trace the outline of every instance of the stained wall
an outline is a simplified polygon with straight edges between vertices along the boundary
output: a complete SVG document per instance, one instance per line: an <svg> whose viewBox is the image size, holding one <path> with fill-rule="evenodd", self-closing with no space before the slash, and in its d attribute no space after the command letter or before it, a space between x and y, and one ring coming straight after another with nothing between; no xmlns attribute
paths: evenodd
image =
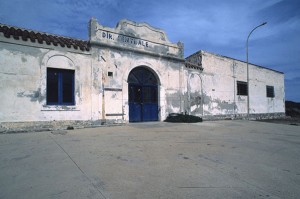
<svg viewBox="0 0 300 199"><path fill-rule="evenodd" d="M97 103L93 103L93 93L97 92L97 88L93 88L93 81L91 78L91 74L94 69L91 63L91 55L89 52L55 46L48 45L42 42L41 43L14 39L13 37L7 38L0 32L0 90L1 94L0 101L0 122L38 121L71 120L92 120L95 114L92 112L98 112L99 108ZM47 105L46 98L46 72L47 68L71 69L75 71L75 100L76 104L73 106L59 106Z"/></svg>
<svg viewBox="0 0 300 199"><path fill-rule="evenodd" d="M248 105L247 101L248 99L247 95L238 95L237 88L237 81L247 82L247 65L245 62L203 51L199 51L186 59L188 60L200 63L203 68L202 72L189 71L190 74L195 73L201 81L201 86L198 84L190 83L191 91L191 95L198 95L201 99L201 101L195 99L191 104L202 104L203 110L202 115L207 117L212 116L246 117L247 113ZM284 103L285 99L284 86L284 74L280 72L268 69L257 65L249 64L249 114L251 114L255 117L260 117L259 114L285 114L285 107ZM266 92L266 86L273 86L274 88L275 97L267 97ZM193 90L197 90L201 90L201 92L193 92ZM195 114L201 115L200 110Z"/></svg>
<svg viewBox="0 0 300 199"><path fill-rule="evenodd" d="M184 113L207 118L229 117L234 118L247 116L248 102L248 96L237 95L237 81L247 82L247 67L245 62L203 51L198 52L184 59L184 47L181 42L175 43L169 41L164 31L144 23L138 23L127 20L122 20L113 28L104 26L95 19L91 19L88 26L89 34L89 51L73 47L53 44L46 41L33 42L6 36L0 31L0 122L49 121L79 120L84 121L110 121L116 123L129 121L128 76L133 69L141 66L150 70L157 77L158 87L158 120L162 121L171 113ZM284 114L285 110L284 103L284 73L268 69L257 65L249 64L249 94L250 114L260 117L260 115ZM75 105L47 105L47 68L67 69L75 71L75 85L74 89ZM266 97L266 85L274 87L275 97ZM192 63L192 67L189 67L188 63Z"/></svg>

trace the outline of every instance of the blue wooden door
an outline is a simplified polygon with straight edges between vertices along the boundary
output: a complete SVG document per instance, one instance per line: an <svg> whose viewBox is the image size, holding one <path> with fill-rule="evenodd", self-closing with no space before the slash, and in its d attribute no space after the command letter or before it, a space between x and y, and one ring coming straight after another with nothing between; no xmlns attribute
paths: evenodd
<svg viewBox="0 0 300 199"><path fill-rule="evenodd" d="M153 73L147 69L142 67L138 67L131 71L128 79L129 87L128 91L129 93L129 122L155 121L159 120L158 119L158 89L157 80Z"/></svg>
<svg viewBox="0 0 300 199"><path fill-rule="evenodd" d="M142 121L142 87L138 85L129 85L129 121L132 122L138 122Z"/></svg>
<svg viewBox="0 0 300 199"><path fill-rule="evenodd" d="M143 99L142 108L142 115L143 121L157 121L158 119L158 112L157 91L157 87L153 86L144 86L142 89L142 95Z"/></svg>

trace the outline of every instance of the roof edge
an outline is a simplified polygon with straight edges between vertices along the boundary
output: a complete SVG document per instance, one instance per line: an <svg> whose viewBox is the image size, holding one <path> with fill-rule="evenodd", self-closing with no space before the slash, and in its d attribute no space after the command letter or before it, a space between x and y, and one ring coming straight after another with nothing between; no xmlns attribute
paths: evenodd
<svg viewBox="0 0 300 199"><path fill-rule="evenodd" d="M60 45L61 47L65 47L69 48L73 47L76 50L86 51L90 51L90 48L89 41L79 39L70 37L62 36L45 32L37 31L33 30L5 24L0 23L0 33L2 32L5 38L12 38L16 40L30 41L34 43L36 42L40 44L43 44L56 46Z"/></svg>
<svg viewBox="0 0 300 199"><path fill-rule="evenodd" d="M237 61L245 63L248 63L245 61L234 58L218 54L202 50L200 50L192 54L185 58L186 59L199 53L204 54L202 53L206 53L219 57L221 57ZM251 65L261 68L269 70L282 74L284 74L283 72L275 70L276 69L273 69L259 65L248 62Z"/></svg>

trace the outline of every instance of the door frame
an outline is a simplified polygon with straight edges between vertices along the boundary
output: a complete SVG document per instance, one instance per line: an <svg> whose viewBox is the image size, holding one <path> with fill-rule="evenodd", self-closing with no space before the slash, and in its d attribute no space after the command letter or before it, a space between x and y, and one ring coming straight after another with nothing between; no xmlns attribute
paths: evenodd
<svg viewBox="0 0 300 199"><path fill-rule="evenodd" d="M128 85L128 116L129 122L139 122L154 121L158 121L160 117L159 118L160 109L159 111L160 86L159 79L156 73L150 68L146 66L139 66L134 68L129 72L127 81ZM150 89L150 93L155 92L156 96L153 103L152 101L148 102L144 100L145 96L144 95L146 94L144 88L152 88L156 91ZM135 91L138 87L139 88L141 93L140 96L140 101L136 102L132 100L131 92ZM154 116L152 115L149 120L145 119L145 115L144 115L147 110L151 112L148 114L153 114L153 109L154 111ZM155 78L154 82L155 80L155 84L147 82L147 75L151 75L150 76ZM132 78L130 79L131 74L138 81L136 82L132 82ZM137 112L141 116L137 116L132 113L132 111L137 111ZM148 110L146 105L150 105L150 110L149 108ZM141 110L135 110L135 108L139 109ZM151 119L152 116L153 116L153 119ZM140 74L137 73L139 72Z"/></svg>

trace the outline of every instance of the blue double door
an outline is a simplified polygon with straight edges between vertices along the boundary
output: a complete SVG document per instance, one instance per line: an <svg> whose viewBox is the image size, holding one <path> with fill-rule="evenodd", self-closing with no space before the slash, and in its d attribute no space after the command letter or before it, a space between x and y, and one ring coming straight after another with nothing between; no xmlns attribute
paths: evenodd
<svg viewBox="0 0 300 199"><path fill-rule="evenodd" d="M154 121L158 121L158 83L157 79L153 73L149 69L142 67L138 67L134 69L130 73L128 80L129 89L128 87L129 97L129 121L132 122Z"/></svg>

